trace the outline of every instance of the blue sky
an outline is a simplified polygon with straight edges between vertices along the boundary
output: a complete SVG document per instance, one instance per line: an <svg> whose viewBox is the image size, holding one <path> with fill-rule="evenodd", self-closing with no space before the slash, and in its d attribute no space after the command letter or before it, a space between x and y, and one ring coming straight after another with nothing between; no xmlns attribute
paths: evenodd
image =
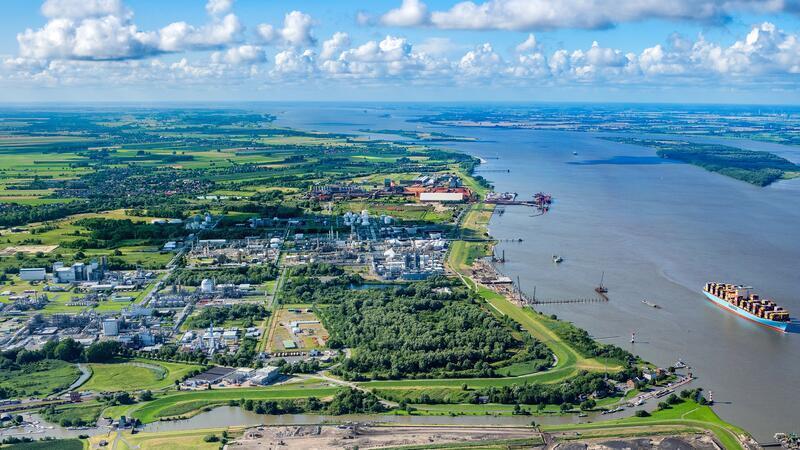
<svg viewBox="0 0 800 450"><path fill-rule="evenodd" d="M485 101L489 100L744 103L799 103L798 80L800 76L800 2L793 0L476 0L472 2L435 0L323 1L205 0L4 0L0 26L0 102L46 101L267 100Z"/></svg>

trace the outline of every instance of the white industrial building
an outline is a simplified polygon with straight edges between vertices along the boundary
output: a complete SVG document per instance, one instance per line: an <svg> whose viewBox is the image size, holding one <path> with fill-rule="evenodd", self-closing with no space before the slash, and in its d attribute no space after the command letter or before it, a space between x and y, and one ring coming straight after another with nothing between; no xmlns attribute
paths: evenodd
<svg viewBox="0 0 800 450"><path fill-rule="evenodd" d="M224 380L230 383L235 384L240 384L248 380L255 374L256 370L252 368L241 367L235 370L224 377Z"/></svg>
<svg viewBox="0 0 800 450"><path fill-rule="evenodd" d="M40 281L45 280L46 276L46 268L21 268L19 272L19 276L21 280L28 281Z"/></svg>
<svg viewBox="0 0 800 450"><path fill-rule="evenodd" d="M66 266L61 262L57 262L53 264L53 273L55 281L59 283L71 283L77 281L98 281L102 279L105 272L105 263L103 259L100 263L93 261L89 264L85 264L80 262L75 263L71 266Z"/></svg>
<svg viewBox="0 0 800 450"><path fill-rule="evenodd" d="M119 320L115 319L106 319L102 321L103 333L104 336L115 336L119 335Z"/></svg>
<svg viewBox="0 0 800 450"><path fill-rule="evenodd" d="M422 192L419 197L421 202L464 202L464 193L458 192Z"/></svg>
<svg viewBox="0 0 800 450"><path fill-rule="evenodd" d="M278 378L280 373L278 367L270 366L266 366L256 370L254 375L249 380L254 384L263 385L267 385L271 383Z"/></svg>

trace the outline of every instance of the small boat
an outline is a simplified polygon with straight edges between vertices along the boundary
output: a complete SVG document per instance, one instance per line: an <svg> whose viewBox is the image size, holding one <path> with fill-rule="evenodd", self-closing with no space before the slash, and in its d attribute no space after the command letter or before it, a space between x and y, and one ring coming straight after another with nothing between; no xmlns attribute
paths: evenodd
<svg viewBox="0 0 800 450"><path fill-rule="evenodd" d="M653 308L660 309L660 306L647 300L642 300L642 303Z"/></svg>
<svg viewBox="0 0 800 450"><path fill-rule="evenodd" d="M554 263L558 264L562 262L563 262L563 258L561 256L557 255L553 255L553 257L552 258Z"/></svg>
<svg viewBox="0 0 800 450"><path fill-rule="evenodd" d="M673 365L674 368L679 369L685 368L688 366L680 359L678 359Z"/></svg>
<svg viewBox="0 0 800 450"><path fill-rule="evenodd" d="M577 151L573 151L573 155L576 156L578 155L578 152Z"/></svg>
<svg viewBox="0 0 800 450"><path fill-rule="evenodd" d="M604 278L604 272L602 272L601 277L600 284L594 289L597 293L602 295L607 293L608 289L604 286L603 282Z"/></svg>

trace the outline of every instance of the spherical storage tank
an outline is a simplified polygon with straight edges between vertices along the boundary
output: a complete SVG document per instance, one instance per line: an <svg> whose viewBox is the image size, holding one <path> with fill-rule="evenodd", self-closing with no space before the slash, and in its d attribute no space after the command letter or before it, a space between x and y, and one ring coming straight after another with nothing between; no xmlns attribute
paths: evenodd
<svg viewBox="0 0 800 450"><path fill-rule="evenodd" d="M200 286L201 292L206 293L213 293L214 289L214 282L210 279L203 279Z"/></svg>

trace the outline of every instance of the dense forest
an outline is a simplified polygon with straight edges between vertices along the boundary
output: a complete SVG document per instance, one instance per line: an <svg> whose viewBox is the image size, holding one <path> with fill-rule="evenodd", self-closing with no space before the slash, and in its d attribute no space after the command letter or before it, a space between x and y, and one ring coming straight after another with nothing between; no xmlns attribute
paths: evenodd
<svg viewBox="0 0 800 450"><path fill-rule="evenodd" d="M166 283L180 284L186 286L199 286L203 279L212 279L218 284L261 284L268 281L275 280L278 275L278 271L275 265L269 264L262 265L252 265L232 268L208 269L209 270L201 269L196 270L190 269L181 269L172 274Z"/></svg>
<svg viewBox="0 0 800 450"><path fill-rule="evenodd" d="M435 291L431 287L435 282L419 283L400 288L338 291L329 305L321 309L324 322L331 334L328 344L331 348L346 347L355 348L354 356L335 369L335 373L350 380L444 377L486 377L497 376L494 365L508 360L525 348L525 342L515 337L512 329L483 308L481 303L459 288Z"/></svg>
<svg viewBox="0 0 800 450"><path fill-rule="evenodd" d="M140 222L135 222L129 219L117 220L98 218L88 218L76 221L75 225L83 227L89 230L89 238L62 243L62 246L81 249L90 248L114 248L125 244L129 240L141 240L150 245L159 245L170 239L181 238L186 234L182 224L151 224Z"/></svg>
<svg viewBox="0 0 800 450"><path fill-rule="evenodd" d="M341 267L327 263L312 263L307 265L296 266L292 268L290 274L293 276L339 276L345 273Z"/></svg>
<svg viewBox="0 0 800 450"><path fill-rule="evenodd" d="M243 326L247 327L269 316L269 312L262 304L252 303L238 303L230 306L214 307L208 307L201 309L197 315L192 316L187 319L185 324L188 328L197 329L201 329L208 328L212 323L220 327L225 321L240 320L244 322Z"/></svg>

